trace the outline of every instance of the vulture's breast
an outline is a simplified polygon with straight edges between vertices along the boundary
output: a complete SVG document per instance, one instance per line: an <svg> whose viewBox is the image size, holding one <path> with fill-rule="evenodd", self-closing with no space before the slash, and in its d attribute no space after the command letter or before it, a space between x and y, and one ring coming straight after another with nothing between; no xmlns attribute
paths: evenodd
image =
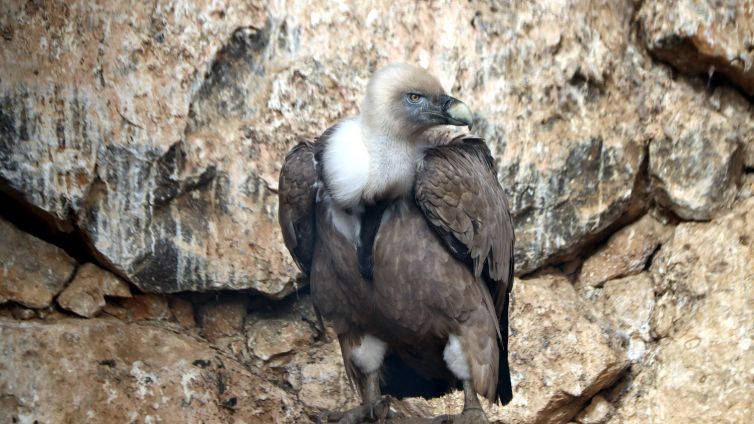
<svg viewBox="0 0 754 424"><path fill-rule="evenodd" d="M452 317L438 314L436 310L466 308L461 304L467 300L475 307L482 300L464 298L464 288L473 285L474 278L464 264L457 262L426 222L424 216L411 199L402 198L389 205L380 218L379 228L374 239L373 254L373 280L369 281L363 278L359 270L357 253L361 232L368 223L363 223L359 214L350 214L332 205L321 205L318 217L318 239L311 279L313 299L318 309L340 329L356 326L389 342L410 344L430 336L452 332L455 321ZM449 308L447 302L453 302L453 307Z"/></svg>

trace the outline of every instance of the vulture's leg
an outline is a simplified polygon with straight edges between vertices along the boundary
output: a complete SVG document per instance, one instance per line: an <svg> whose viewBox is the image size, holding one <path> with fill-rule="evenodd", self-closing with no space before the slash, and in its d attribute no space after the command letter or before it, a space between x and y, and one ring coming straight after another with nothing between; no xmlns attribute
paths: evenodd
<svg viewBox="0 0 754 424"><path fill-rule="evenodd" d="M389 397L382 397L379 385L379 371L374 371L366 375L364 389L364 397L361 405L346 411L338 412L325 412L319 419L320 422L336 422L340 424L358 424L364 422L382 422L387 418L395 415L390 409Z"/></svg>
<svg viewBox="0 0 754 424"><path fill-rule="evenodd" d="M363 380L357 376L356 381L363 381L359 384L362 397L362 404L349 410L340 412L325 412L319 418L319 422L335 422L343 424L355 424L365 422L385 421L383 419L396 415L390 410L389 397L381 397L379 371L385 352L385 344L377 339L367 335L358 346L344 356L350 358L356 367L354 370L359 376L363 376ZM347 343L342 341L341 346Z"/></svg>
<svg viewBox="0 0 754 424"><path fill-rule="evenodd" d="M480 402L474 389L471 380L463 380L464 398L464 405L463 412L458 415L445 415L435 418L431 424L488 424L488 421L483 410Z"/></svg>

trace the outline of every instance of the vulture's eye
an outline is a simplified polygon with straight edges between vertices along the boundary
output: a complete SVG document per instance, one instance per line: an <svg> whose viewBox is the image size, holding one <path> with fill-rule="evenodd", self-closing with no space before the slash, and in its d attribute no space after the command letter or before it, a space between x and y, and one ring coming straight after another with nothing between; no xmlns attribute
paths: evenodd
<svg viewBox="0 0 754 424"><path fill-rule="evenodd" d="M416 104L418 103L422 100L423 96L417 93L407 93L406 97L409 103Z"/></svg>

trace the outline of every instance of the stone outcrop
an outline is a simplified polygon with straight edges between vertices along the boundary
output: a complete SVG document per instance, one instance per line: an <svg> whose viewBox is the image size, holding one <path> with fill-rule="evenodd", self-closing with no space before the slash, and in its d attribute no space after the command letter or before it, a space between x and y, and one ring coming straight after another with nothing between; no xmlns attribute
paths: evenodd
<svg viewBox="0 0 754 424"><path fill-rule="evenodd" d="M585 0L518 2L372 2L369 7L318 2L241 3L228 1L170 0L147 4L92 3L81 0L58 3L10 1L0 3L0 278L0 422L309 422L324 410L354 406L359 399L346 377L335 334L320 330L305 285L283 245L277 222L277 176L285 153L298 139L314 137L343 117L356 114L369 75L385 63L406 60L429 68L450 92L466 101L475 112L474 131L485 138L497 161L498 176L509 197L516 230L517 279L511 305L510 344L515 398L506 408L484 404L491 419L506 423L739 422L751 416L752 323L754 158L752 1L593 2ZM394 408L412 417L395 423L460 411L463 396L457 391L436 399L405 399Z"/></svg>
<svg viewBox="0 0 754 424"><path fill-rule="evenodd" d="M226 147L209 140L186 139L191 104L222 45L256 28L264 27L264 15L257 6L176 1L150 5L105 4L100 6L84 1L53 5L6 1L2 6L2 24L5 32L0 90L0 182L8 190L45 214L61 232L80 231L97 256L112 269L146 291L168 292L225 288L257 290L276 297L291 292L295 271L280 242L275 218L274 195L248 163L266 161L250 148L258 144L242 136Z"/></svg>
<svg viewBox="0 0 754 424"><path fill-rule="evenodd" d="M656 220L649 215L645 215L642 219L635 223L622 229L611 236L606 244L584 262L577 283L577 287L594 287L601 286L605 281L616 278L639 273L645 268L650 257L665 240L668 235L668 230Z"/></svg>
<svg viewBox="0 0 754 424"><path fill-rule="evenodd" d="M44 242L26 233L20 231L10 223L0 218L0 304L10 301L16 302L30 308L44 308L50 305L53 299L63 288L70 279L75 269L75 261L66 254L62 249Z"/></svg>
<svg viewBox="0 0 754 424"><path fill-rule="evenodd" d="M174 423L197 422L300 422L303 418L300 409L282 389L252 373L232 357L214 350L205 342L177 333L168 326L128 324L112 319L75 320L65 319L53 323L19 322L0 319L0 353L3 357L0 387L0 422L169 422Z"/></svg>
<svg viewBox="0 0 754 424"><path fill-rule="evenodd" d="M116 276L90 263L85 263L78 268L72 281L60 294L57 298L57 303L63 308L80 316L90 318L99 312L106 304L105 296L120 297L132 297L128 284Z"/></svg>
<svg viewBox="0 0 754 424"><path fill-rule="evenodd" d="M648 49L656 57L671 64L681 71L693 75L701 74L710 78L719 74L741 88L747 95L754 95L754 11L754 2L747 0L727 2L680 0L661 2L643 2L639 14L642 32Z"/></svg>
<svg viewBox="0 0 754 424"><path fill-rule="evenodd" d="M656 302L652 277L647 273L642 273L637 275L611 280L605 283L601 289L594 290L584 289L586 298L592 301L596 310L603 321L602 326L606 328L620 340L621 345L625 347L628 359L635 362L642 358L646 352L648 344L653 341L650 331L651 321Z"/></svg>
<svg viewBox="0 0 754 424"><path fill-rule="evenodd" d="M664 246L652 266L655 288L660 297L653 313L652 329L661 338L654 353L647 360L618 405L614 422L637 422L654 420L660 422L746 422L751 415L754 398L751 384L751 371L754 367L754 354L751 337L754 320L754 265L754 248L754 199L749 199L711 225L682 224L677 227L670 243Z"/></svg>
<svg viewBox="0 0 754 424"><path fill-rule="evenodd" d="M645 168L648 160L672 202L691 170L677 175L663 171L706 150L711 140L723 139L713 171L696 177L721 189L701 192L716 205L727 205L736 185L736 166L746 134L730 134L742 120L735 109L729 118L710 117L707 93L697 96L680 120L700 124L680 128L666 125L669 146L689 146L670 155L671 164L653 161L651 151L662 152L663 143L646 143L654 136L645 129L665 125L651 110L678 105L675 92L685 90L654 66L631 37L632 4L593 6L587 1L529 3L512 8L414 5L385 2L369 9L320 10L319 5L259 7L230 4L175 1L150 9L111 5L96 11L86 2L74 2L60 8L27 7L16 1L4 6L4 53L2 91L2 184L24 202L42 211L62 231L79 231L102 263L146 292L172 292L189 290L252 289L278 299L295 290L297 270L282 246L276 222L276 180L284 153L299 138L315 136L344 116L356 114L365 83L374 68L391 61L412 61L430 67L450 90L466 99L477 113L477 129L498 157L500 177L510 196L518 237L516 254L519 274L574 256L577 250L639 214L646 206ZM709 217L708 206L688 205L699 219ZM335 25L353 37L330 37L330 25ZM407 27L419 45L403 47Z"/></svg>

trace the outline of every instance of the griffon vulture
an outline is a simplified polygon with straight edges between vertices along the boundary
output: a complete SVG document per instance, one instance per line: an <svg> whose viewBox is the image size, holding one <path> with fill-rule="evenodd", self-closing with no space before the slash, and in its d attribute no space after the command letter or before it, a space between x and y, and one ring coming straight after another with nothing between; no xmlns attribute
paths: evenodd
<svg viewBox="0 0 754 424"><path fill-rule="evenodd" d="M315 310L332 323L339 339L347 374L360 391L362 405L349 411L329 414L328 419L354 423L386 409L382 393L399 397L440 395L452 388L463 387L465 398L463 421L487 422L476 394L505 405L513 397L507 358L508 304L512 283L514 234L505 194L499 183L489 149L481 138L466 136L446 140L426 134L426 130L440 125L472 126L472 114L466 104L446 94L438 80L419 67L397 63L375 72L367 87L360 114L337 123L312 142L302 141L288 153L281 171L279 186L279 219L286 246L302 271L308 276Z"/></svg>

